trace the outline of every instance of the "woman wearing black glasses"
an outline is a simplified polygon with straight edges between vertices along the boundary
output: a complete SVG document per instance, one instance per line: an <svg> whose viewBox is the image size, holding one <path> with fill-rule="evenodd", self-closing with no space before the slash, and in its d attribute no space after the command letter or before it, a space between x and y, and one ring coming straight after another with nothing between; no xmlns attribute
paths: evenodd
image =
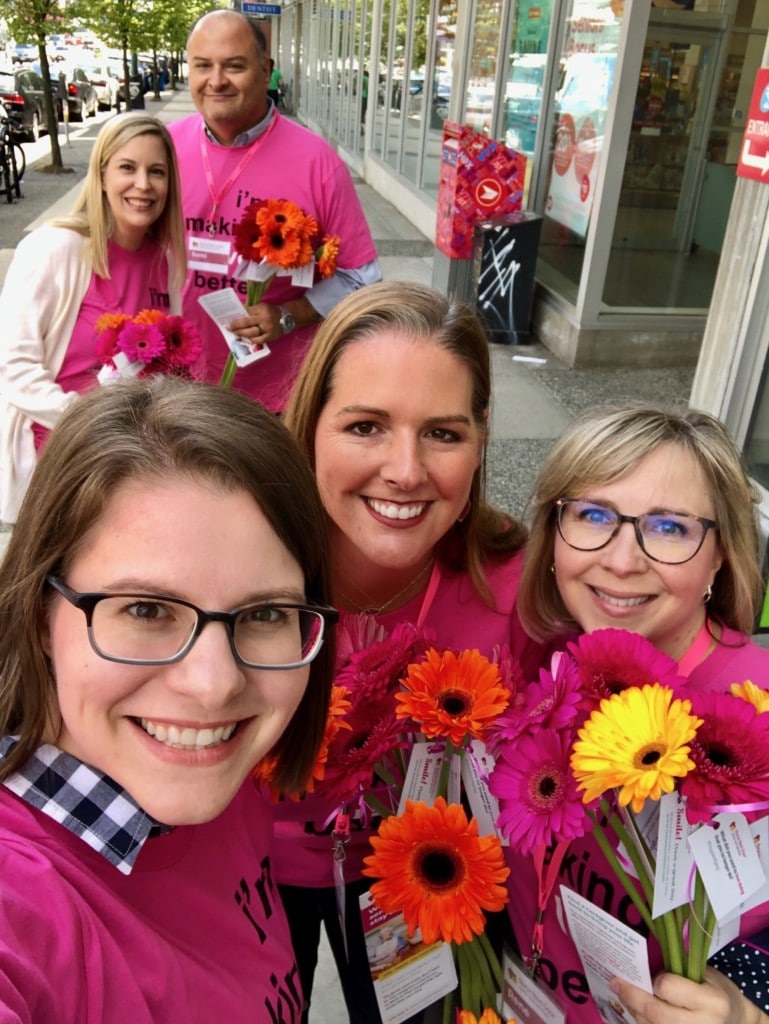
<svg viewBox="0 0 769 1024"><path fill-rule="evenodd" d="M76 401L54 430L34 474L0 571L0 1020L41 1024L286 1021L299 1019L303 1001L286 921L270 874L271 809L250 777L258 761L270 754L278 786L289 791L304 787L322 737L330 692L333 645L324 644L324 630L338 618L328 607L329 574L324 513L310 472L286 429L259 405L236 393L166 377L150 381L118 382Z"/></svg>
<svg viewBox="0 0 769 1024"><path fill-rule="evenodd" d="M539 474L531 503L532 527L518 599L520 618L533 636L543 640L565 632L617 628L639 633L676 661L690 688L719 692L747 679L765 688L769 682L769 652L750 641L761 594L755 493L732 441L719 421L699 412L644 406L622 406L591 411L580 418L560 437ZM666 974L658 976L653 997L622 983L618 993L639 1024L734 1024L769 1020L721 975L711 971L705 986ZM547 910L542 977L554 988L571 1024L599 1024L601 1017L589 993L577 952L566 931L556 887ZM591 835L571 843L559 879L628 924L638 924L637 916ZM510 913L523 951L529 948L536 909L536 883L530 862L512 854ZM742 919L748 935L769 924L769 907L764 905Z"/></svg>

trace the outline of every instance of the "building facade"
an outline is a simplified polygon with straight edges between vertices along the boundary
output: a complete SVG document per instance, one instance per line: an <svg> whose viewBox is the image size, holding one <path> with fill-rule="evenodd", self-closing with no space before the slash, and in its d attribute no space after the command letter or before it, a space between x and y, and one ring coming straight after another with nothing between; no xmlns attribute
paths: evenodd
<svg viewBox="0 0 769 1024"><path fill-rule="evenodd" d="M735 171L756 71L760 67L769 28L769 0L327 0L289 0L273 25L273 47L299 117L337 145L353 168L429 237L434 237L443 120L467 123L529 156L525 206L543 215L533 324L536 335L567 363L582 365L660 365L696 363L711 302L735 184Z"/></svg>

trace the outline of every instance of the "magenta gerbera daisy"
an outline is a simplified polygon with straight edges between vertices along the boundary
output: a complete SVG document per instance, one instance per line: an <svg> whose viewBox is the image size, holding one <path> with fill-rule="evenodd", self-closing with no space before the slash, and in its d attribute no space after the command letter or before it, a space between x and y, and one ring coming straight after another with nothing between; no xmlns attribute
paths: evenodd
<svg viewBox="0 0 769 1024"><path fill-rule="evenodd" d="M364 711L348 713L345 720L351 727L350 731L339 732L330 746L324 778L316 790L332 803L345 804L359 793L371 790L377 765L387 761L392 753L406 745L401 734L402 728L395 718L393 700L387 699L372 707L367 705Z"/></svg>
<svg viewBox="0 0 769 1024"><path fill-rule="evenodd" d="M582 707L589 712L603 699L631 687L641 687L657 683L676 692L683 682L678 675L676 662L665 654L657 650L650 641L638 634L618 629L601 629L580 636L578 640L566 646L576 661L583 693Z"/></svg>
<svg viewBox="0 0 769 1024"><path fill-rule="evenodd" d="M188 366L195 362L202 350L202 342L196 327L181 316L169 315L162 326L166 341L167 353L167 360L171 365L180 366Z"/></svg>
<svg viewBox="0 0 769 1024"><path fill-rule="evenodd" d="M690 756L696 767L681 782L681 792L687 799L687 816L692 823L709 820L721 804L740 804L769 801L769 715L758 713L754 705L730 694L709 693L692 696L693 712L703 720L690 746ZM764 808L752 817L766 814Z"/></svg>
<svg viewBox="0 0 769 1024"><path fill-rule="evenodd" d="M165 352L165 340L161 331L155 324L128 322L123 326L119 336L119 346L130 361L138 361L147 363Z"/></svg>
<svg viewBox="0 0 769 1024"><path fill-rule="evenodd" d="M520 737L513 747L502 748L490 779L490 791L500 800L500 813L496 823L515 850L523 854L532 853L540 844L576 838L584 834L590 822L586 809L569 766L571 735L569 729L561 733L551 729L539 729L535 733Z"/></svg>
<svg viewBox="0 0 769 1024"><path fill-rule="evenodd" d="M393 692L398 688L400 679L410 663L417 661L426 649L426 644L417 628L410 623L401 623L395 627L390 635L371 643L365 649L348 651L344 664L338 664L336 682L348 689L351 699L356 707Z"/></svg>

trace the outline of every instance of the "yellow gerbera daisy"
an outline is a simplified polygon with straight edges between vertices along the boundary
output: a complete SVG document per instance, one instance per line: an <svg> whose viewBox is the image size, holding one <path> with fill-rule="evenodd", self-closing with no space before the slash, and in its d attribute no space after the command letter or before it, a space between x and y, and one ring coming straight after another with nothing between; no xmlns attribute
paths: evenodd
<svg viewBox="0 0 769 1024"><path fill-rule="evenodd" d="M758 713L763 713L769 710L769 692L760 688L748 680L740 684L732 684L730 690L731 694L752 704L756 709Z"/></svg>
<svg viewBox="0 0 769 1024"><path fill-rule="evenodd" d="M484 729L504 711L509 702L510 693L503 684L498 665L491 662L476 650L464 650L458 655L451 651L441 653L431 648L426 655L425 661L410 665L406 677L401 681L405 691L394 695L398 705L396 712L398 719L411 718L428 738L448 736L454 745L460 745L466 736L482 739Z"/></svg>
<svg viewBox="0 0 769 1024"><path fill-rule="evenodd" d="M689 744L703 721L690 714L691 701L673 698L673 692L668 688L655 684L630 688L602 701L579 732L571 759L571 766L580 789L584 789L583 801L587 804L609 789L618 788L620 805L631 804L633 811L639 812L647 798L657 799L674 788L676 779L684 776L696 766L689 756Z"/></svg>

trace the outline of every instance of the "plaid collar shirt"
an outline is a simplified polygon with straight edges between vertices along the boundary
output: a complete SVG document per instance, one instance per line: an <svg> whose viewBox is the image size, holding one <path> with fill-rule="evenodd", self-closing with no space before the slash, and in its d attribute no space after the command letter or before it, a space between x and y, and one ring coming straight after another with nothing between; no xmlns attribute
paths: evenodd
<svg viewBox="0 0 769 1024"><path fill-rule="evenodd" d="M137 805L125 790L110 778L50 744L42 744L22 767L3 780L4 786L25 801L64 826L126 875L130 873L145 841L151 836L170 831L169 827L160 825ZM4 760L16 744L17 738L6 736L0 739L0 760Z"/></svg>

